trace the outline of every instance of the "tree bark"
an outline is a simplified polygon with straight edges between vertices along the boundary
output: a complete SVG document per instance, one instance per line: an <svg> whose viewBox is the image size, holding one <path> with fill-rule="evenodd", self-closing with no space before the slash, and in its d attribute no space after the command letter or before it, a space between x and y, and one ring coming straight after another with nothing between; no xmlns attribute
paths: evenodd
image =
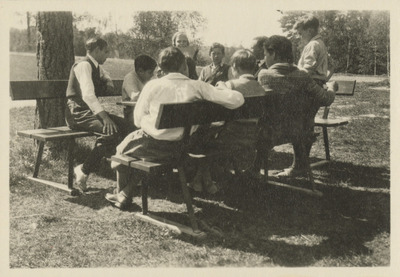
<svg viewBox="0 0 400 277"><path fill-rule="evenodd" d="M37 31L37 54L38 76L38 80L64 80L68 79L70 69L74 62L73 33L72 16L72 12L38 12L36 21ZM35 124L34 128L45 128L65 125L65 99L47 99L37 101Z"/></svg>

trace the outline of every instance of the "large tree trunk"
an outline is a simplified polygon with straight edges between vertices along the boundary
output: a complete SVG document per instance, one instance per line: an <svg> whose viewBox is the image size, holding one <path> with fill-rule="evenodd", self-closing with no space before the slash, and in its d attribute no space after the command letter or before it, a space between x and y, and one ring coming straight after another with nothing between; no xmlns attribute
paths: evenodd
<svg viewBox="0 0 400 277"><path fill-rule="evenodd" d="M72 16L72 12L38 12L36 21L37 31L37 54L38 76L38 80L64 80L68 79L70 70L74 62L73 33ZM45 128L65 125L65 99L48 99L44 100L37 100L37 104L35 114L34 128ZM64 153L65 145L58 143L47 144L49 152L54 158L58 158Z"/></svg>
<svg viewBox="0 0 400 277"><path fill-rule="evenodd" d="M38 80L55 80L68 79L70 69L74 62L72 12L38 12L36 21L37 29L37 54L38 76ZM38 100L36 109L35 128L45 128L65 125L65 99L50 99L48 100Z"/></svg>

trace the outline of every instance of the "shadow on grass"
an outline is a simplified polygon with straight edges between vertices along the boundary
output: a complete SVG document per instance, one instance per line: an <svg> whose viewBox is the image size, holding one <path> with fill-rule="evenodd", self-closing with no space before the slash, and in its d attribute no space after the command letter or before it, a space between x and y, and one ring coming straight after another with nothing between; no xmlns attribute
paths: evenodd
<svg viewBox="0 0 400 277"><path fill-rule="evenodd" d="M96 188L88 188L88 191L84 194L74 197L72 197L65 199L65 201L83 206L85 206L95 210L99 210L109 205L110 205L105 198L105 194L110 191L108 190L110 189Z"/></svg>
<svg viewBox="0 0 400 277"><path fill-rule="evenodd" d="M390 233L390 194L389 170L382 168L365 167L339 162L335 162L330 165L313 170L316 179L324 183L317 188L325 195L320 198L310 196L286 189L268 186L242 177L228 176L220 193L214 196L210 196L192 192L194 203L198 210L195 216L222 231L224 235L223 239L210 235L203 242L195 242L212 247L221 247L258 254L272 259L273 263L280 266L309 266L320 260L329 259L347 259L371 254L371 249L365 245L372 242L379 248L379 242L373 242L376 236L383 232ZM188 217L175 212L157 212L156 214L189 226ZM168 197L169 201L183 204L180 188L174 181L173 194ZM149 191L153 199L164 198L167 193L166 185L159 188L154 187ZM280 162L273 164L279 168L291 159L289 154L276 153L274 157L281 156ZM293 185L307 186L306 180L296 178L287 182ZM347 187L332 185L345 182ZM152 204L150 200L148 209L152 210ZM369 188L383 188L383 190L373 190Z"/></svg>

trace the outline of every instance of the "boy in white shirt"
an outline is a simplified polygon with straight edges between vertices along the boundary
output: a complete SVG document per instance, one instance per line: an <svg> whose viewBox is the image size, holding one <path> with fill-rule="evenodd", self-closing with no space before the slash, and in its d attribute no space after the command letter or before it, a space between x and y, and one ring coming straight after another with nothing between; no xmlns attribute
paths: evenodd
<svg viewBox="0 0 400 277"><path fill-rule="evenodd" d="M145 85L138 99L134 112L134 121L136 126L140 129L128 135L124 140L117 148L117 154L123 154L139 158L150 161L164 161L179 158L184 128L158 129L155 128L155 123L159 112L160 104L186 102L201 100L207 100L224 106L231 109L237 108L244 103L244 99L241 93L225 88L216 88L206 83L196 80L192 80L188 78L188 70L184 54L177 47L168 47L160 52L159 65L166 75L159 79L154 80ZM120 209L125 209L128 205L132 203L133 191L134 188L142 178L140 172L113 162L112 167L117 170L117 186L120 191L115 194L107 194L106 199Z"/></svg>
<svg viewBox="0 0 400 277"><path fill-rule="evenodd" d="M155 69L157 65L156 61L148 55L140 55L135 58L134 65L134 69L125 76L122 86L122 101L137 101L138 97L144 86L149 80L153 78ZM124 118L127 119L133 126L133 107L124 107Z"/></svg>

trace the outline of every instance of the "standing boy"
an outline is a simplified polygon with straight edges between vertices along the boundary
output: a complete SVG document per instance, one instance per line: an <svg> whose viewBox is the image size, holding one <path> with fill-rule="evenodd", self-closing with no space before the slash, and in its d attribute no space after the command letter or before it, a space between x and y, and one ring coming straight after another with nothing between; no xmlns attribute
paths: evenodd
<svg viewBox="0 0 400 277"><path fill-rule="evenodd" d="M99 66L107 60L109 52L108 46L106 41L100 38L91 38L86 43L87 56L73 65L71 69L66 95L67 99L66 118L67 123L70 128L98 133L96 145L82 164L75 167L74 171L78 188L82 191L86 191L87 187L86 183L90 173L98 169L101 158L112 153L116 145L128 132L129 125L124 119L108 113L105 111L98 99L105 91L114 91L112 80L106 72Z"/></svg>
<svg viewBox="0 0 400 277"><path fill-rule="evenodd" d="M199 80L203 81L212 85L215 86L216 83L220 81L226 81L230 79L232 75L230 67L228 64L223 63L223 59L225 55L225 49L223 45L219 43L213 43L209 50L209 55L212 61L210 65L204 67L200 73Z"/></svg>
<svg viewBox="0 0 400 277"><path fill-rule="evenodd" d="M318 85L323 86L327 82L328 64L328 54L327 49L323 41L321 36L318 32L319 28L319 20L314 16L309 16L302 19L296 23L294 27L297 31L301 37L301 41L305 46L303 50L300 58L298 62L298 68L307 72L318 84Z"/></svg>
<svg viewBox="0 0 400 277"><path fill-rule="evenodd" d="M224 106L231 109L241 106L244 102L243 96L238 92L227 89L218 89L198 80L192 80L188 78L188 70L184 54L177 47L168 47L160 53L159 65L166 75L159 79L153 80L146 85L140 95L134 111L134 121L136 126L140 129L128 135L124 140L117 148L117 153L152 161L162 161L174 159L179 157L184 128L175 128L159 130L155 128L155 123L159 112L160 104L169 103L189 102L204 99ZM132 203L133 189L141 179L141 175L138 171L127 168L117 163L113 163L112 167L117 169L117 186L121 192L114 194L107 194L106 199L112 203L118 208L123 209Z"/></svg>
<svg viewBox="0 0 400 277"><path fill-rule="evenodd" d="M122 101L137 101L138 97L144 86L149 80L153 78L154 71L157 66L156 60L147 55L140 55L135 58L134 65L134 69L125 76L122 86ZM124 118L130 122L133 126L133 107L124 107Z"/></svg>

